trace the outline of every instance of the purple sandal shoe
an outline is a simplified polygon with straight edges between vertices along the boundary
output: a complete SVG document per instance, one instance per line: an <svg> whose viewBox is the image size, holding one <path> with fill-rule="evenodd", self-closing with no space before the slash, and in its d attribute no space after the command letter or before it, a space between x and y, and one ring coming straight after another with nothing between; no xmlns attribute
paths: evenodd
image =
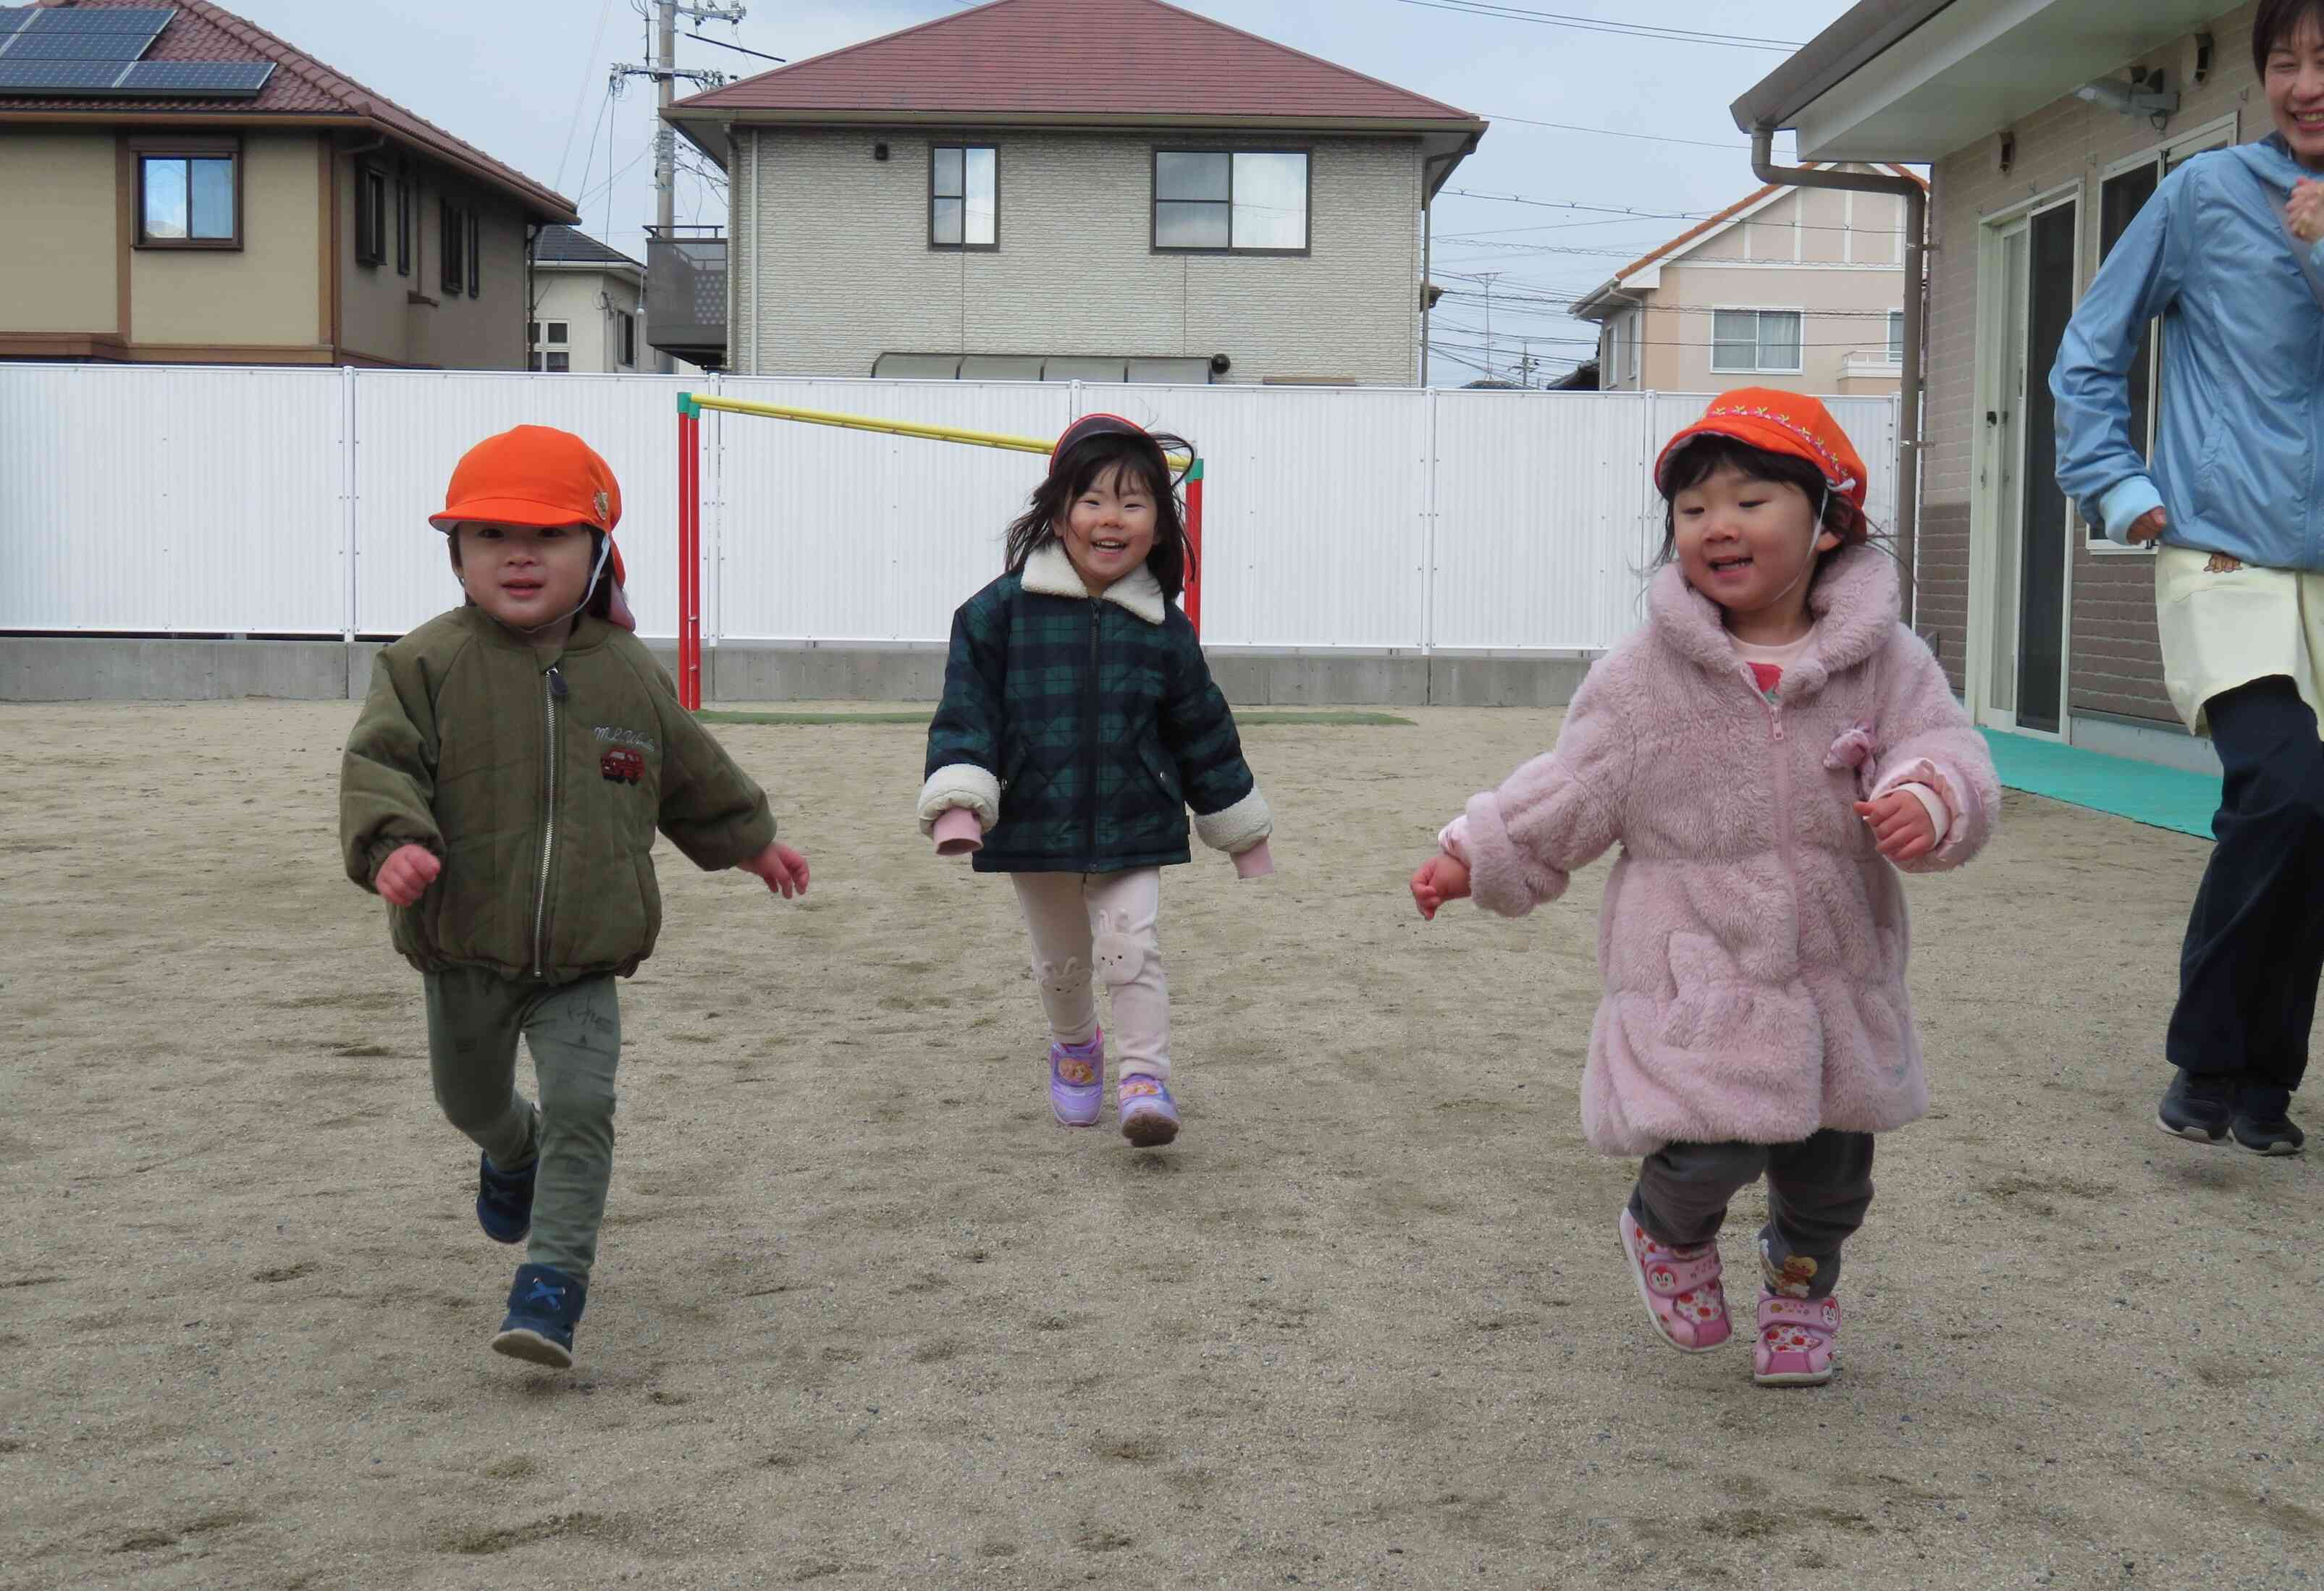
<svg viewBox="0 0 2324 1591"><path fill-rule="evenodd" d="M1754 1347L1754 1381L1762 1386L1819 1385L1828 1383L1833 1373L1833 1345L1840 1322L1840 1309L1834 1298L1798 1299L1779 1296L1763 1289L1757 1309L1758 1333Z"/></svg>
<svg viewBox="0 0 2324 1591"><path fill-rule="evenodd" d="M1721 1265L1715 1243L1683 1249L1660 1243L1644 1232L1626 1206L1621 1212L1619 1225L1623 1247L1632 1278L1661 1338L1682 1352L1706 1352L1726 1343L1732 1332L1720 1279Z"/></svg>
<svg viewBox="0 0 2324 1591"><path fill-rule="evenodd" d="M1165 1082L1142 1073L1123 1076L1117 1082L1117 1105L1120 1132L1131 1145L1142 1148L1158 1147L1171 1143L1178 1134L1181 1124L1177 1109Z"/></svg>
<svg viewBox="0 0 2324 1591"><path fill-rule="evenodd" d="M1049 1092L1054 1115L1058 1124L1067 1127L1094 1126L1102 1111L1104 1063L1103 1034L1100 1028L1087 1043L1073 1046L1053 1042L1049 1051Z"/></svg>

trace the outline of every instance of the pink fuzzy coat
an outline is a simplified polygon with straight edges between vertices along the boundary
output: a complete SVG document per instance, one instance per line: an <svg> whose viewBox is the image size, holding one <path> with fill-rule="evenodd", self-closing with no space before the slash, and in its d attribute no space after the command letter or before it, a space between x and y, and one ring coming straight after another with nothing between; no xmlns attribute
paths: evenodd
<svg viewBox="0 0 2324 1591"><path fill-rule="evenodd" d="M1453 841L1468 859L1479 906L1517 917L1563 893L1571 874L1618 842L1623 849L1606 886L1598 952L1604 981L1582 1090L1583 1127L1592 1147L1614 1154L1647 1154L1669 1141L1794 1143L1823 1127L1877 1132L1901 1127L1924 1112L1929 1096L1905 980L1909 932L1901 887L1851 803L1909 780L1937 789L1952 818L1942 845L1907 868L1935 871L1965 862L1985 843L2000 797L1991 759L1926 647L1901 624L1895 566L1879 549L1860 547L1831 555L1811 595L1819 644L1785 672L1771 704L1735 654L1716 607L1667 566L1651 583L1649 624L1595 666L1573 701L1555 749L1470 802Z"/></svg>

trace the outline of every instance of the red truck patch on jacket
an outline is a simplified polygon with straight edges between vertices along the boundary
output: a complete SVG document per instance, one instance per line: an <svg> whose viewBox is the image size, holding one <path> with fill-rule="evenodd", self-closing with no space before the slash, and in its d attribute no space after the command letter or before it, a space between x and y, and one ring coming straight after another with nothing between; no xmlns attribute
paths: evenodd
<svg viewBox="0 0 2324 1591"><path fill-rule="evenodd" d="M602 777L609 781L634 785L640 781L645 770L644 757L636 750L626 748L617 748L605 751L601 757L600 763Z"/></svg>

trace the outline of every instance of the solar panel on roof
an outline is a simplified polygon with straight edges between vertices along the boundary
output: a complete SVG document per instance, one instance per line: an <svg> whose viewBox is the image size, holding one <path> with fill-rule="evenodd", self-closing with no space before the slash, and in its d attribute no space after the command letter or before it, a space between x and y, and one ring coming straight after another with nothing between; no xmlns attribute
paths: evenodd
<svg viewBox="0 0 2324 1591"><path fill-rule="evenodd" d="M274 68L272 62L164 61L132 65L117 87L124 93L180 93L191 95L252 96L261 91Z"/></svg>
<svg viewBox="0 0 2324 1591"><path fill-rule="evenodd" d="M0 7L0 36L16 30L30 21L32 14L32 7Z"/></svg>
<svg viewBox="0 0 2324 1591"><path fill-rule="evenodd" d="M40 31L50 34L127 32L158 33L176 14L172 8L83 8L31 7L39 23Z"/></svg>
<svg viewBox="0 0 2324 1591"><path fill-rule="evenodd" d="M124 63L42 60L17 62L0 58L0 93L42 90L89 92L109 89L124 70Z"/></svg>
<svg viewBox="0 0 2324 1591"><path fill-rule="evenodd" d="M3 59L13 61L36 60L128 62L140 58L156 35L152 33L99 32L57 35L42 28L18 31L10 41Z"/></svg>

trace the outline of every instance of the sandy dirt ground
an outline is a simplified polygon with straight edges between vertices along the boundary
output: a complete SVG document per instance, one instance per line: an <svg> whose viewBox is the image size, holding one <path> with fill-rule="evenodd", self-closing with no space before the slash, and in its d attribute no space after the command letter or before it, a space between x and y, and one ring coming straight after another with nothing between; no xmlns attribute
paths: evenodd
<svg viewBox="0 0 2324 1591"><path fill-rule="evenodd" d="M1841 1379L1822 1391L1755 1389L1746 1344L1699 1357L1657 1346L1618 1260L1614 1222L1630 1170L1585 1151L1576 1117L1602 862L1535 919L1416 918L1401 882L1461 800L1551 740L1554 713L1428 711L1414 728L1252 727L1248 747L1280 814L1277 878L1240 886L1214 858L1170 874L1164 913L1187 1135L1161 1154L1050 1124L1041 1081L1042 1030L1008 887L930 858L908 821L923 743L910 726L722 728L816 869L811 900L788 908L742 875L701 876L664 847L665 949L624 991L624 1085L612 1209L575 1373L545 1375L485 1351L515 1258L475 1228L473 1150L435 1114L426 1080L420 986L334 857L336 769L350 706L235 704L1 706L0 932L0 1586L2294 1586L2324 1582L2324 1375L2316 1348L2324 1213L2319 1167L2179 1144L2152 1124L2179 936L2206 843L2015 796L1987 859L1963 874L1909 881L1934 1113L1881 1144L1872 1221L1850 1251ZM1731 1272L1765 1207L1747 1195L1727 1229Z"/></svg>

